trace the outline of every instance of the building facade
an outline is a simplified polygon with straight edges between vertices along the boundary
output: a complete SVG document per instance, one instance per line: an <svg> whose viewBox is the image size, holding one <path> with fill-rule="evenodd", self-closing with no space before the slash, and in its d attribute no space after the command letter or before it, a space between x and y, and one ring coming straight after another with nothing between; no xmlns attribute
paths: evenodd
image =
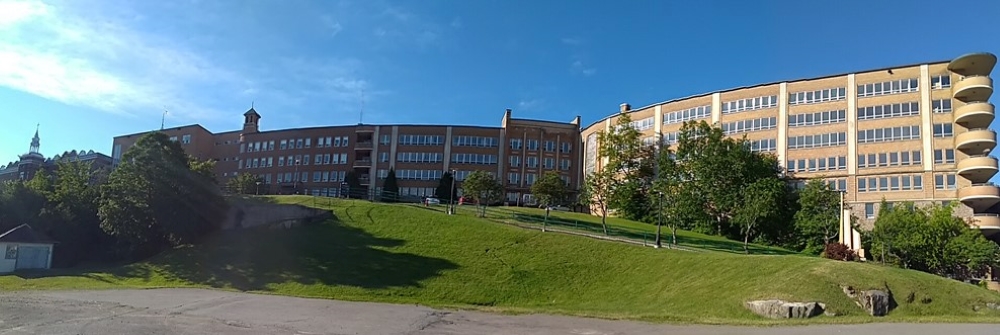
<svg viewBox="0 0 1000 335"><path fill-rule="evenodd" d="M594 123L582 130L584 175L598 169L606 161L597 155L597 133L611 129L620 113L629 113L634 127L644 134L646 142L674 145L682 122L703 120L720 127L730 136L746 136L753 150L774 153L789 176L801 180L821 177L843 194L848 205L842 225L842 242L858 248L861 239L849 224L851 216L857 217L862 227L872 228L881 202L948 203L958 200L956 215L964 217L995 241L1000 235L1000 218L996 207L1000 200L1000 188L988 182L998 169L997 158L987 155L996 145L996 132L988 128L994 118L994 105L988 102L993 90L990 76L997 56L987 53L962 55L954 60L888 68L817 78L765 84L703 94L654 104L636 109L624 103L616 114Z"/></svg>
<svg viewBox="0 0 1000 335"><path fill-rule="evenodd" d="M216 177L222 183L240 174L250 173L264 180L259 192L271 194L308 194L322 196L340 196L347 173L354 171L370 194L380 194L382 184L390 169L395 169L402 198L415 200L433 195L443 172L453 172L461 194L461 183L472 171L486 171L502 182L507 192L506 201L512 204L534 204L529 187L545 173L551 171L558 172L571 190L578 190L582 176L579 164L581 152L580 117L568 123L512 118L510 109L505 111L500 127L429 125L368 125L330 126L260 131L261 115L253 108L244 113L242 130L214 134L198 124L161 130L173 140L179 141L186 152L200 159L216 159ZM112 155L116 165L122 156L145 132L115 137Z"/></svg>
<svg viewBox="0 0 1000 335"><path fill-rule="evenodd" d="M111 157L94 151L72 151L57 155L51 158L46 158L40 152L40 138L37 128L35 134L31 141L28 153L19 156L17 162L11 162L6 165L0 165L0 181L30 180L40 171L44 170L52 174L57 167L59 162L68 161L79 161L90 164L92 170L97 171L110 171L112 163ZM100 175L95 174L93 178L100 178Z"/></svg>

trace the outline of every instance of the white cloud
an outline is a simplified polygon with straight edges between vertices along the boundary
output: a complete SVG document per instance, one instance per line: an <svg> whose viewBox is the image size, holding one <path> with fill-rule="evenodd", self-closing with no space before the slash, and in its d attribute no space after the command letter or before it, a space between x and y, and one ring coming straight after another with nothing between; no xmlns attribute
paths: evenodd
<svg viewBox="0 0 1000 335"><path fill-rule="evenodd" d="M343 30L343 28L340 23L335 20L330 15L324 15L320 17L323 23L323 24L328 30L331 37L335 36Z"/></svg>
<svg viewBox="0 0 1000 335"><path fill-rule="evenodd" d="M561 42L568 45L576 46L580 45L584 43L584 39L577 37L565 37L561 39Z"/></svg>
<svg viewBox="0 0 1000 335"><path fill-rule="evenodd" d="M532 99L528 100L521 100L518 104L518 108L527 111L537 110L541 108L544 104L544 100L540 99Z"/></svg>
<svg viewBox="0 0 1000 335"><path fill-rule="evenodd" d="M591 76L597 73L597 69L592 67L588 67L580 60L575 60L571 65L571 72L576 73L582 74L585 76Z"/></svg>

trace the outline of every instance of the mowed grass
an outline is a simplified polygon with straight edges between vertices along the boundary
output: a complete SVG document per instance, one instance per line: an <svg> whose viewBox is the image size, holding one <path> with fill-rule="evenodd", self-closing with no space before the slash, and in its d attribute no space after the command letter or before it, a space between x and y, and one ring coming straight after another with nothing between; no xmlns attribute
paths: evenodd
<svg viewBox="0 0 1000 335"><path fill-rule="evenodd" d="M69 271L47 275L0 275L2 290L41 289L148 287L210 287L297 296L399 303L517 313L548 313L655 321L730 324L793 324L807 322L931 321L998 322L1000 313L972 307L1000 301L1000 295L977 287L923 273L868 264L839 262L812 257L699 253L652 248L508 226L467 216L450 216L415 206L375 204L362 201L321 199L313 202L307 197L276 197L277 202L310 204L332 210L338 220L286 230L248 230L221 234L198 246L179 248L148 261L107 270ZM837 317L819 317L806 321L770 320L755 316L743 308L743 301L768 298L825 302ZM868 316L841 292L840 285L851 285L860 289L881 288L886 282L899 306L887 317L878 319ZM905 299L912 291L917 299L910 304ZM919 302L924 297L932 298L930 303Z"/></svg>
<svg viewBox="0 0 1000 335"><path fill-rule="evenodd" d="M724 237L704 234L677 229L677 242L679 246L704 250L744 254L742 242L728 239ZM598 232L602 232L601 217L583 213L560 211L550 211L550 223L556 223L557 227ZM641 239L648 240L651 244L655 237L656 225L614 217L608 217L606 221L612 235L623 235L635 239ZM545 218L545 209L526 207L495 207L490 211L510 211L523 214L538 223ZM784 255L799 254L794 251L778 247L750 243L749 248L752 254L780 254ZM661 233L662 242L665 246L673 241L669 226L663 225Z"/></svg>

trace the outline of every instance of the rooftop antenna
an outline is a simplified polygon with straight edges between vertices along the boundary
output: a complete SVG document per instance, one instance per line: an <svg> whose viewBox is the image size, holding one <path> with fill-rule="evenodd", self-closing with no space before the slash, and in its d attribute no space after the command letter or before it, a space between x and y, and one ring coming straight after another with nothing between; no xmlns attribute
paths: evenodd
<svg viewBox="0 0 1000 335"><path fill-rule="evenodd" d="M161 126L160 131L164 130L165 121L165 117L168 112L166 109L165 105L164 107L164 110L162 115L161 118Z"/></svg>

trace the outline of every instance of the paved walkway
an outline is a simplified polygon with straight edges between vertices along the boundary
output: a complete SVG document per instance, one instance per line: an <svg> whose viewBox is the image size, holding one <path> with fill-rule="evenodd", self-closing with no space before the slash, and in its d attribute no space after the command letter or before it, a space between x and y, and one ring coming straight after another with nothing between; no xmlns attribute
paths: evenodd
<svg viewBox="0 0 1000 335"><path fill-rule="evenodd" d="M704 335L711 334L912 334L957 334L968 335L1000 333L1000 325L880 324L852 325L833 325L779 328L755 328L704 326L680 326L541 315L510 316L475 312L438 310L418 306L311 299L194 289L155 289L151 290L60 291L0 293L0 334L165 334L176 335L199 334L361 334L365 335L428 334L564 334L571 335L638 334Z"/></svg>

